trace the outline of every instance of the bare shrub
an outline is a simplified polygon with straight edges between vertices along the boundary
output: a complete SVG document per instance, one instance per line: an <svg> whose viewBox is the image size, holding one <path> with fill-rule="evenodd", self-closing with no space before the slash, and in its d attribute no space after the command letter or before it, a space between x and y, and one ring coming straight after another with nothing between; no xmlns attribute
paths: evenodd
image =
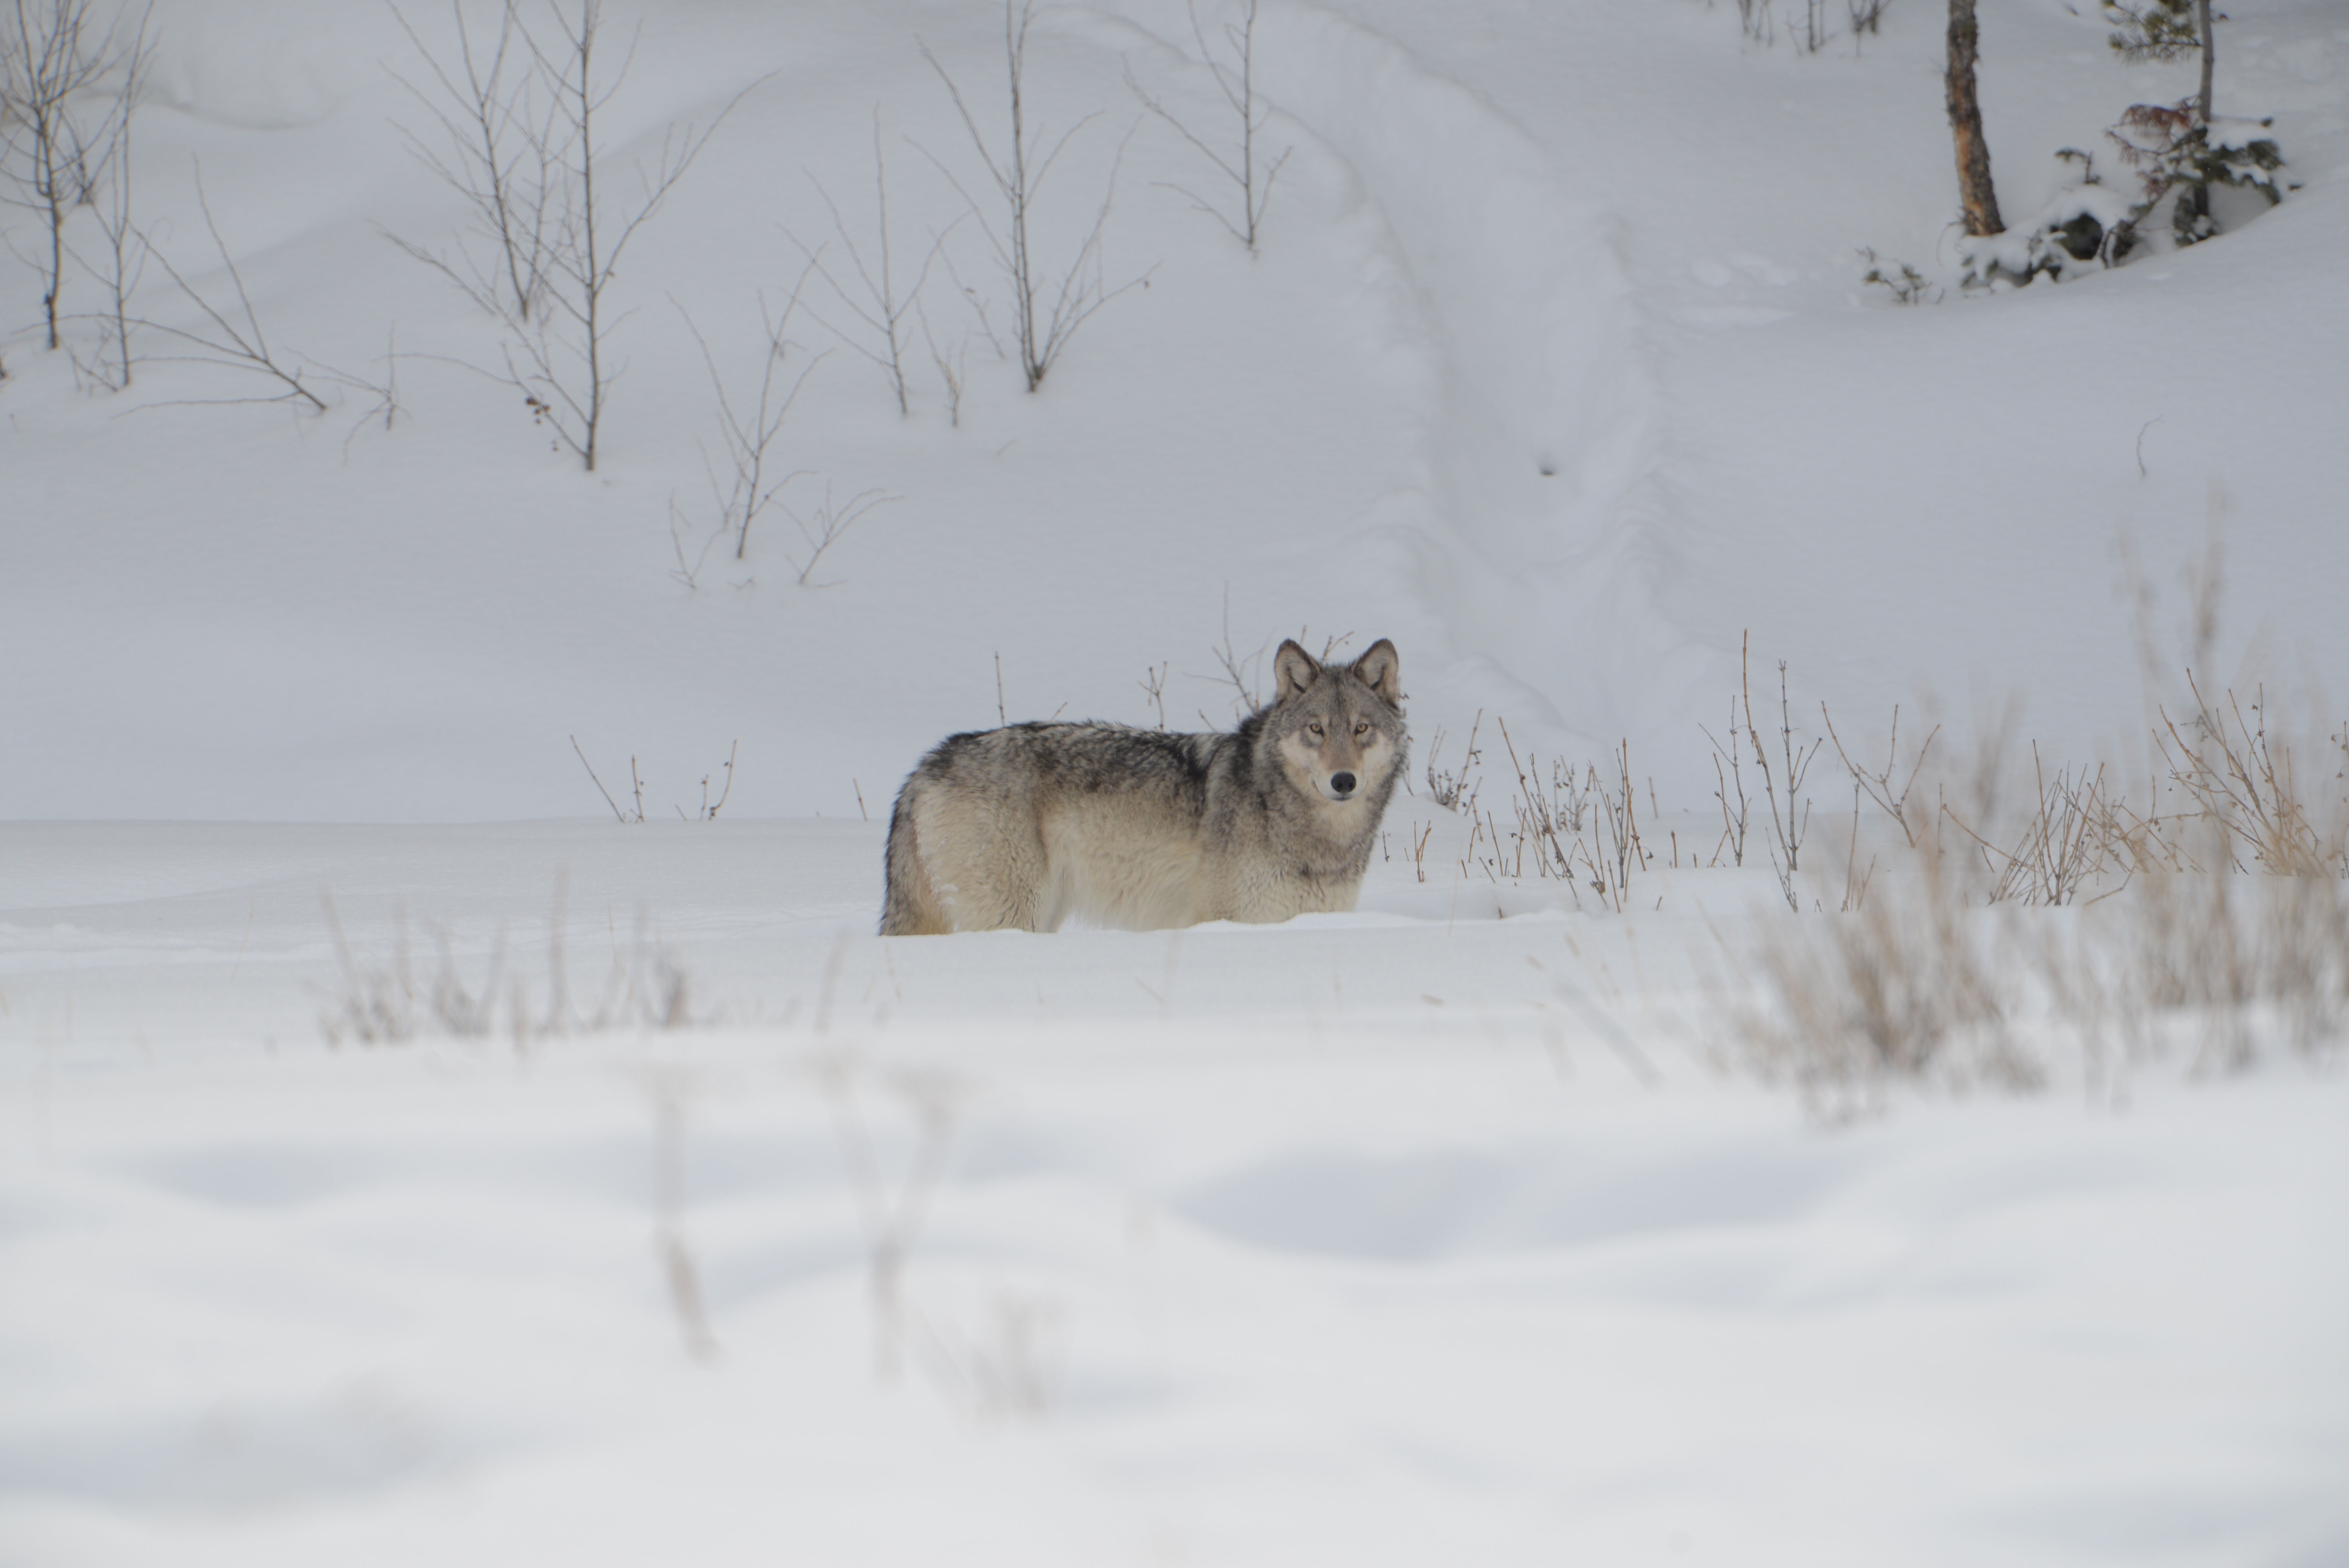
<svg viewBox="0 0 2349 1568"><path fill-rule="evenodd" d="M1156 714L1156 728L1164 732L1166 727L1164 704L1165 684L1171 666L1171 661L1162 661L1159 665L1145 667L1145 676L1138 683Z"/></svg>
<svg viewBox="0 0 2349 1568"><path fill-rule="evenodd" d="M545 304L564 187L555 101L541 77L512 0L501 6L495 36L476 37L460 3L450 5L457 36L456 68L444 66L396 6L393 14L431 76L431 92L394 70L391 74L436 123L441 135L437 142L400 126L411 154L466 201L469 227L456 237L453 252L436 252L390 235L409 254L440 271L486 312L526 323L539 315Z"/></svg>
<svg viewBox="0 0 2349 1568"><path fill-rule="evenodd" d="M1841 1120L1881 1106L1888 1086L1897 1081L1936 1081L1958 1088L1982 1082L2021 1090L2044 1082L2044 1068L2018 1045L2009 1026L2014 1000L1993 930L1968 913L1938 874L1939 856L1920 856L1921 875L1899 892L1884 889L1854 913L1780 919L1760 951L1763 1001L1738 1013L1733 1020L1754 1064L1767 1077L1793 1082L1815 1115Z"/></svg>
<svg viewBox="0 0 2349 1568"><path fill-rule="evenodd" d="M114 106L100 125L96 161L103 174L103 191L85 190L83 200L93 208L103 243L94 262L75 253L77 260L106 293L99 318L102 338L95 366L96 379L114 391L128 390L133 380L130 300L144 274L148 243L135 227L131 153L134 110L148 87L152 62L145 12L118 48Z"/></svg>
<svg viewBox="0 0 2349 1568"><path fill-rule="evenodd" d="M1937 725L1927 736L1911 758L1907 779L1896 792L1891 780L1899 765L1898 734L1899 710L1897 704L1893 708L1887 745L1887 763L1881 770L1869 770L1853 759L1836 732L1826 704L1822 703L1822 717L1830 739L1859 793L1873 802L1901 829L1907 845L1916 847L1920 825L1908 802L1940 729Z"/></svg>
<svg viewBox="0 0 2349 1568"><path fill-rule="evenodd" d="M950 350L941 346L933 332L926 312L921 308L916 296L916 315L922 331L925 346L941 379L952 427L958 428L962 399L968 378L967 371L969 340L968 332Z"/></svg>
<svg viewBox="0 0 2349 1568"><path fill-rule="evenodd" d="M857 285L853 291L822 261L821 248L810 248L786 229L786 235L802 253L810 269L825 281L843 309L864 329L863 335L844 330L811 308L811 314L855 352L876 364L885 375L903 417L911 411L904 366L911 339L905 317L916 310L922 289L953 225L935 234L912 283L902 288L895 267L880 115L876 107L874 121L874 241L870 260L859 246L837 204L812 174L808 175L833 220L836 238L848 257ZM958 418L959 387L954 377L948 376L948 390Z"/></svg>
<svg viewBox="0 0 2349 1568"><path fill-rule="evenodd" d="M916 1362L951 1405L973 1420L992 1421L1039 1418L1048 1413L1066 1356L1067 1314L1050 1296L1002 1290L988 1302L979 1327L972 1332L926 1314L918 1316L913 1347Z"/></svg>
<svg viewBox="0 0 2349 1568"><path fill-rule="evenodd" d="M1444 729L1438 726L1430 743L1423 770L1430 798L1434 805L1449 810L1472 810L1481 781L1480 774L1474 782L1470 777L1482 759L1476 743L1483 716L1481 707L1476 713L1458 770L1443 769L1439 766L1445 738Z"/></svg>
<svg viewBox="0 0 2349 1568"><path fill-rule="evenodd" d="M2133 918L2109 937L2119 948L2127 1000L2120 1011L2130 1043L2141 1053L2158 1049L2162 1042L2158 1022L2165 1013L2199 1028L2196 1065L2236 1070L2257 1057L2256 1024L2279 1025L2296 1049L2313 1056L2338 1046L2349 1001L2349 891L2338 877L2251 876L2221 872L2167 872L2140 879L2127 912Z"/></svg>
<svg viewBox="0 0 2349 1568"><path fill-rule="evenodd" d="M1254 653L1243 656L1237 653L1232 637L1229 614L1229 583L1226 583L1223 597L1222 642L1210 649L1218 667L1213 675L1192 676L1229 685L1233 689L1232 717L1237 722L1263 705L1259 692L1264 650L1262 644ZM1202 711L1201 720L1212 729L1216 723Z"/></svg>
<svg viewBox="0 0 2349 1568"><path fill-rule="evenodd" d="M823 355L808 356L794 376L786 369L792 352L785 335L807 277L804 273L780 315L771 313L762 294L759 300L761 328L761 373L756 400L739 412L708 342L680 304L678 311L703 356L717 402L728 476L724 480L704 448L704 465L718 521L709 542L730 538L735 560L745 560L751 526L793 480L807 476L809 469L785 469L772 451L792 407ZM680 531L684 518L671 500L672 539L678 542L681 582L695 587L700 562L686 568Z"/></svg>
<svg viewBox="0 0 2349 1568"><path fill-rule="evenodd" d="M1742 775L1743 748L1738 745L1739 729L1735 697L1730 700L1726 744L1702 725L1699 728L1712 745L1716 783L1714 796L1722 813L1723 828L1708 864L1718 867L1723 851L1730 853L1733 866L1741 868L1750 825L1750 801Z"/></svg>
<svg viewBox="0 0 2349 1568"><path fill-rule="evenodd" d="M1587 873L1597 869L1580 838L1590 814L1590 788L1596 774L1581 774L1554 758L1546 779L1537 756L1529 749L1521 761L1504 721L1496 719L1517 784L1511 802L1517 822L1516 839L1521 851L1512 874L1522 875L1523 851L1531 851L1537 877L1555 877L1574 884L1578 860L1584 862Z"/></svg>
<svg viewBox="0 0 2349 1568"><path fill-rule="evenodd" d="M899 1375L905 1357L905 1328L903 1276L945 1166L965 1088L942 1074L909 1069L873 1072L853 1053L841 1051L820 1063L821 1082L833 1105L843 1164L854 1195L867 1243L867 1283L876 1377L891 1381ZM861 1092L866 1078L874 1078L909 1117L915 1130L915 1148L902 1173L894 1181L888 1176L861 1108ZM826 989L835 982L840 953L836 949Z"/></svg>
<svg viewBox="0 0 2349 1568"><path fill-rule="evenodd" d="M900 499L873 488L837 500L828 481L821 500L812 504L805 514L787 506L784 510L792 521L801 543L799 552L787 556L799 586L815 588L836 586L838 582L814 583L810 580L822 556L874 511Z"/></svg>
<svg viewBox="0 0 2349 1568"><path fill-rule="evenodd" d="M689 815L681 804L673 802L673 809L682 820L715 820L730 796L740 742L730 743L729 755L720 769L704 775L700 782L701 799L698 810ZM640 824L646 821L645 786L636 756L630 756L631 806L624 809L604 786L574 734L569 739L595 789L621 824ZM710 797L711 781L721 773L723 781L715 800Z"/></svg>
<svg viewBox="0 0 2349 1568"><path fill-rule="evenodd" d="M1619 913L1624 909L1634 871L1644 869L1650 859L1642 844L1636 814L1636 791L1630 770L1628 741L1622 741L1611 759L1612 782L1590 769L1590 786L1599 801L1598 821L1606 837L1603 848L1594 840L1592 859L1600 866L1600 895L1610 898Z"/></svg>
<svg viewBox="0 0 2349 1568"><path fill-rule="evenodd" d="M1511 801L1516 828L1505 835L1495 812L1479 812L1473 793L1464 807L1473 824L1466 856L1483 867L1490 880L1522 879L1529 857L1537 877L1563 880L1578 903L1585 885L1619 913L1627 909L1631 881L1652 859L1642 844L1627 742L1619 743L1604 775L1595 765L1576 769L1554 758L1546 773L1537 754L1528 749L1521 758L1504 719L1495 718L1516 780ZM1488 852L1479 857L1479 843L1489 845Z"/></svg>
<svg viewBox="0 0 2349 1568"><path fill-rule="evenodd" d="M1212 147L1157 99L1146 93L1127 67L1126 85L1149 112L1165 121L1238 189L1240 219L1237 223L1223 207L1181 186L1171 187L1190 199L1197 209L1215 218L1254 255L1257 252L1263 216L1276 176L1294 149L1286 149L1259 172L1256 143L1269 115L1253 88L1253 36L1259 0L1243 0L1239 19L1224 26L1224 42L1231 56L1228 63L1208 39L1194 0L1186 7L1199 54L1237 120L1237 150L1227 155Z"/></svg>
<svg viewBox="0 0 2349 1568"><path fill-rule="evenodd" d="M2033 810L2025 815L2019 838L2007 848L1983 838L1945 805L1942 815L1976 846L1992 878L1987 896L1992 903L2009 901L2059 906L2075 902L2089 884L2108 872L2126 874L2136 867L2139 842L2130 835L2124 806L2108 793L2105 769L2060 769L2051 783L2033 745Z"/></svg>
<svg viewBox="0 0 2349 1568"><path fill-rule="evenodd" d="M368 1045L398 1043L415 1037L419 1016L405 915L398 919L395 943L389 962L362 968L354 957L331 894L324 894L321 903L340 969L343 986L321 1012L321 1028L329 1046L347 1040Z"/></svg>
<svg viewBox="0 0 2349 1568"><path fill-rule="evenodd" d="M406 914L397 916L391 950L386 958L363 960L353 952L331 894L322 896L322 909L337 960L341 986L325 998L318 1019L327 1044L397 1044L435 1034L456 1040L485 1040L505 1034L520 1053L543 1037L621 1029L673 1029L698 1026L709 1019L695 1006L689 974L678 957L656 939L641 916L627 948L615 940L609 966L594 1004L583 1011L574 1008L569 989L564 886L559 881L549 922L544 977L538 985L511 960L507 933L500 927L485 962L473 973L458 954L453 934L443 926L433 930L440 962L429 985L417 976Z"/></svg>
<svg viewBox="0 0 2349 1568"><path fill-rule="evenodd" d="M2349 876L2349 813L2338 790L2343 773L2335 773L2333 799L2309 798L2326 768L2349 756L2349 725L2339 741L2305 748L2313 754L2305 781L2297 749L2290 742L2270 738L2264 690L2256 692L2248 712L2231 691L2221 704L2206 699L2190 671L2186 678L2196 707L2182 727L2163 709L2154 739L2169 777L2223 833L2229 860L2238 871L2244 869L2242 856L2269 873L2297 876Z"/></svg>
<svg viewBox="0 0 2349 1568"><path fill-rule="evenodd" d="M1723 836L1713 857L1716 865L1723 848L1731 851L1733 864L1742 865L1749 827L1749 798L1742 776L1743 757L1751 754L1762 779L1770 838L1771 861L1790 909L1800 909L1796 886L1802 848L1811 817L1811 803L1801 792L1810 769L1826 742L1822 737L1798 742L1791 719L1787 662L1780 660L1781 702L1778 766L1773 767L1770 749L1754 726L1750 696L1750 634L1741 641L1741 682L1739 694L1732 699L1727 743L1702 729L1713 748L1719 799L1723 818Z"/></svg>
<svg viewBox="0 0 2349 1568"><path fill-rule="evenodd" d="M1799 869L1800 852L1811 816L1810 801L1800 794L1811 766L1824 742L1813 738L1806 748L1795 739L1787 689L1787 662L1778 662L1781 687L1781 723L1779 732L1783 770L1773 770L1769 753L1754 724L1750 702L1750 683L1742 678L1741 697L1744 712L1744 731L1763 778L1773 842L1774 863L1790 908L1799 908L1795 884ZM1746 667L1742 651L1741 677Z"/></svg>
<svg viewBox="0 0 2349 1568"><path fill-rule="evenodd" d="M1939 303L1944 293L1907 262L1880 257L1871 247L1862 247L1857 253L1868 264L1861 279L1862 284L1885 288L1896 303L1904 305Z"/></svg>
<svg viewBox="0 0 2349 1568"><path fill-rule="evenodd" d="M35 213L42 230L41 250L31 258L41 277L47 349L59 349L67 218L78 206L94 203L109 163L118 165L144 58L148 13L142 10L125 36L128 11L119 11L101 27L91 0L7 0L0 17L0 162L16 194L8 203ZM97 108L90 98L111 100Z"/></svg>
<svg viewBox="0 0 2349 1568"><path fill-rule="evenodd" d="M2198 712L2183 723L2163 716L2156 738L2185 810L2137 812L2096 769L2046 769L2033 748L2029 806L1998 828L1986 783L1976 789L1975 826L1944 802L1938 820L1954 831L1926 831L1905 802L1915 775L1895 793L1892 774L1846 765L1894 819L1911 828L1892 887L1820 922L1779 917L1760 950L1760 1001L1731 1014L1752 1063L1767 1075L1795 1081L1817 1114L1837 1119L1880 1102L1886 1086L1901 1079L2031 1087L2046 1076L2043 1062L2016 1040L2026 1001L2016 977L2036 975L2051 1026L2076 1033L2093 1090L2185 1039L2197 1071L2239 1070L2258 1059L2262 1039L2280 1038L2312 1060L2336 1052L2349 1022L2349 872L2340 859L2338 794L2349 786L2349 726L2315 746L2270 732L2262 696L2249 705L2206 703L2189 680ZM2046 912L1994 920L1988 904L2044 905Z"/></svg>
<svg viewBox="0 0 2349 1568"><path fill-rule="evenodd" d="M624 85L634 48L606 75L601 57L602 0L579 0L571 11L551 3L547 29L534 33L507 0L494 41L475 40L457 10L460 68L443 67L410 27L438 94L405 83L439 122L444 136L438 146L409 134L415 154L467 201L471 227L449 254L390 235L405 252L438 270L503 327L501 369L485 372L522 393L533 419L594 472L616 367L608 342L623 314L614 312L611 291L625 253L750 88L729 101L705 128L670 126L650 167L639 167L637 196L616 206L609 191L599 115Z"/></svg>
<svg viewBox="0 0 2349 1568"><path fill-rule="evenodd" d="M1800 24L1790 25L1790 35L1802 53L1816 54L1823 50L1835 36L1827 24L1826 0L1802 0L1805 11Z"/></svg>
<svg viewBox="0 0 2349 1568"><path fill-rule="evenodd" d="M1146 280L1146 273L1112 289L1105 283L1101 246L1126 143L1121 140L1097 212L1071 260L1061 268L1040 267L1032 246L1030 220L1051 169L1077 133L1099 115L1081 117L1047 148L1041 133L1030 131L1026 98L1026 52L1035 0L1005 0L1005 40L1009 135L998 149L984 133L953 78L924 45L921 51L947 90L1000 202L1000 222L990 220L986 210L935 155L925 152L965 200L1013 291L1014 344L1029 392L1037 390L1078 329L1109 300Z"/></svg>

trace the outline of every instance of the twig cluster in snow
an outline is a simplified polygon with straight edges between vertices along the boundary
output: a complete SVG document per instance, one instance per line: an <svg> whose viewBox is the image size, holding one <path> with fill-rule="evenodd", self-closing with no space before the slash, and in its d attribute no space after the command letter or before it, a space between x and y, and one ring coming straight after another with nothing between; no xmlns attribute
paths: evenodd
<svg viewBox="0 0 2349 1568"><path fill-rule="evenodd" d="M514 958L507 934L502 927L479 974L469 973L447 927L433 929L437 963L429 982L419 975L405 914L398 918L388 955L363 958L353 949L332 894L322 895L322 913L335 950L341 983L321 1006L319 1026L328 1044L398 1045L437 1033L454 1039L486 1040L503 1032L519 1054L546 1039L625 1028L681 1029L705 1022L694 1008L690 978L678 959L651 937L640 919L634 941L624 952L616 938L603 986L585 1011L573 1005L567 955L566 884L558 880L549 921L543 985L535 985Z"/></svg>
<svg viewBox="0 0 2349 1568"><path fill-rule="evenodd" d="M280 389L260 397L225 401L292 402L307 405L314 412L324 413L328 406L304 379L305 368L271 346L232 254L212 214L199 170L193 177L199 203L235 301L233 307L215 304L185 277L158 248L148 242L145 249L203 318L203 324L189 329L148 321L141 324L180 342L189 353L158 357L225 366L263 377ZM336 371L316 371L325 380L353 386L361 384Z"/></svg>
<svg viewBox="0 0 2349 1568"><path fill-rule="evenodd" d="M740 742L733 744L721 769L700 779L700 807L689 817L682 804L672 806L680 820L715 821L730 797ZM605 787L574 734L569 739L595 789L620 824L640 824L646 821L645 786L635 755L630 756L631 807L624 809ZM720 780L716 799L710 797L713 779Z"/></svg>

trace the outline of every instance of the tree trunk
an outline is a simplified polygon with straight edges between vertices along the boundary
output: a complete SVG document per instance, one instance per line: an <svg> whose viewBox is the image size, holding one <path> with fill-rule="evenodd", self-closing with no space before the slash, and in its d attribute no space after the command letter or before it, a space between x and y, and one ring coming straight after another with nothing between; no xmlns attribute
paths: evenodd
<svg viewBox="0 0 2349 1568"><path fill-rule="evenodd" d="M2212 108L2212 84L2215 58L2215 35L2209 0L2197 0L2197 13L2201 55L2199 89L2197 105L2199 120L2206 129L2209 125Z"/></svg>
<svg viewBox="0 0 2349 1568"><path fill-rule="evenodd" d="M1978 36L1974 0L1950 0L1946 84L1948 113L1953 135L1965 232L1971 235L1989 235L2004 232L1992 179L1989 156L1982 129L1976 84Z"/></svg>

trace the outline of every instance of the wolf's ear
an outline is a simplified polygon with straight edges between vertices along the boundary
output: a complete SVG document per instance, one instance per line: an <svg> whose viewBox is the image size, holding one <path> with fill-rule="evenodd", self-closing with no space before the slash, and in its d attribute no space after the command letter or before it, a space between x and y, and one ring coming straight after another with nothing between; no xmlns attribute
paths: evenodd
<svg viewBox="0 0 2349 1568"><path fill-rule="evenodd" d="M1402 695L1400 687L1399 655L1391 640L1381 639L1358 659L1351 667L1351 672L1390 706L1400 707Z"/></svg>
<svg viewBox="0 0 2349 1568"><path fill-rule="evenodd" d="M1283 641L1276 655L1275 663L1277 680L1276 701L1285 701L1306 691L1320 672L1321 666L1294 639Z"/></svg>

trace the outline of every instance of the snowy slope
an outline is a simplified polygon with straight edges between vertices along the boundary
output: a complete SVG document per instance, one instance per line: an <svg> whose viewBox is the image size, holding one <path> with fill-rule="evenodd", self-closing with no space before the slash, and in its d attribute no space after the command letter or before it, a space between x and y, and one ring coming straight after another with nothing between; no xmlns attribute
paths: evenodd
<svg viewBox="0 0 2349 1568"><path fill-rule="evenodd" d="M1006 712L1155 718L1139 680L1167 663L1170 721L1229 715L1212 678L1228 590L1233 651L1246 658L1288 632L1398 639L1424 733L1497 708L1543 742L1593 753L1626 737L1682 808L1710 794L1702 737L1732 687L1740 635L1855 718L1936 699L1960 718L2021 699L2033 734L2068 757L2127 742L2143 709L2122 544L2168 597L2215 522L2228 548L2222 674L2349 686L2323 606L2344 563L2325 511L2340 490L2340 307L2323 285L2341 251L2339 39L2317 5L2238 18L2222 57L2222 100L2272 112L2305 191L2223 244L2069 287L1908 311L1858 298L1861 244L1940 273L1948 177L1930 17L1898 16L1858 55L1757 48L1697 8L1271 7L1258 30L1269 148L1290 148L1255 263L1184 196L1213 170L1124 91L1122 62L1207 127L1215 98L1176 5L1055 9L1038 23L1033 113L1055 136L1085 116L1039 219L1042 252L1081 237L1129 121L1103 276L1138 286L1092 320L1037 397L979 340L958 428L926 361L903 420L878 372L804 315L791 335L817 363L781 438L798 506L876 489L891 497L798 585L787 518L681 587L668 505L707 542L716 397L680 309L711 338L739 401L756 375L759 299L779 309L801 265L785 232L840 253L812 175L864 226L877 108L901 252L955 221L978 170L916 34L974 90L993 77L999 20L987 5L661 8L612 109L622 169L748 89L622 275L618 380L602 472L583 476L478 367L499 360L490 325L384 233L439 245L461 214L398 138L422 115L387 70L419 73L414 49L377 7L217 8L191 3L160 12L160 91L141 122L140 183L159 247L207 292L227 287L192 202L192 159L267 332L291 353L397 386L405 417L386 433L348 390L333 414L160 406L254 390L216 367L150 365L129 394L89 397L20 329L9 350L10 665L8 816L449 820L594 813L570 735L612 769L635 752L673 805L740 740L737 810L837 814L885 789L930 738L992 717L999 653ZM2185 67L2125 67L2103 58L2096 25L2035 5L1992 11L1985 95L2009 207L2031 211L2069 146L2130 99L2177 91ZM947 235L958 276L1004 307L968 218ZM959 348L977 325L936 268L925 309ZM193 308L150 271L140 304L179 325ZM16 321L37 306L26 269L0 280Z"/></svg>

